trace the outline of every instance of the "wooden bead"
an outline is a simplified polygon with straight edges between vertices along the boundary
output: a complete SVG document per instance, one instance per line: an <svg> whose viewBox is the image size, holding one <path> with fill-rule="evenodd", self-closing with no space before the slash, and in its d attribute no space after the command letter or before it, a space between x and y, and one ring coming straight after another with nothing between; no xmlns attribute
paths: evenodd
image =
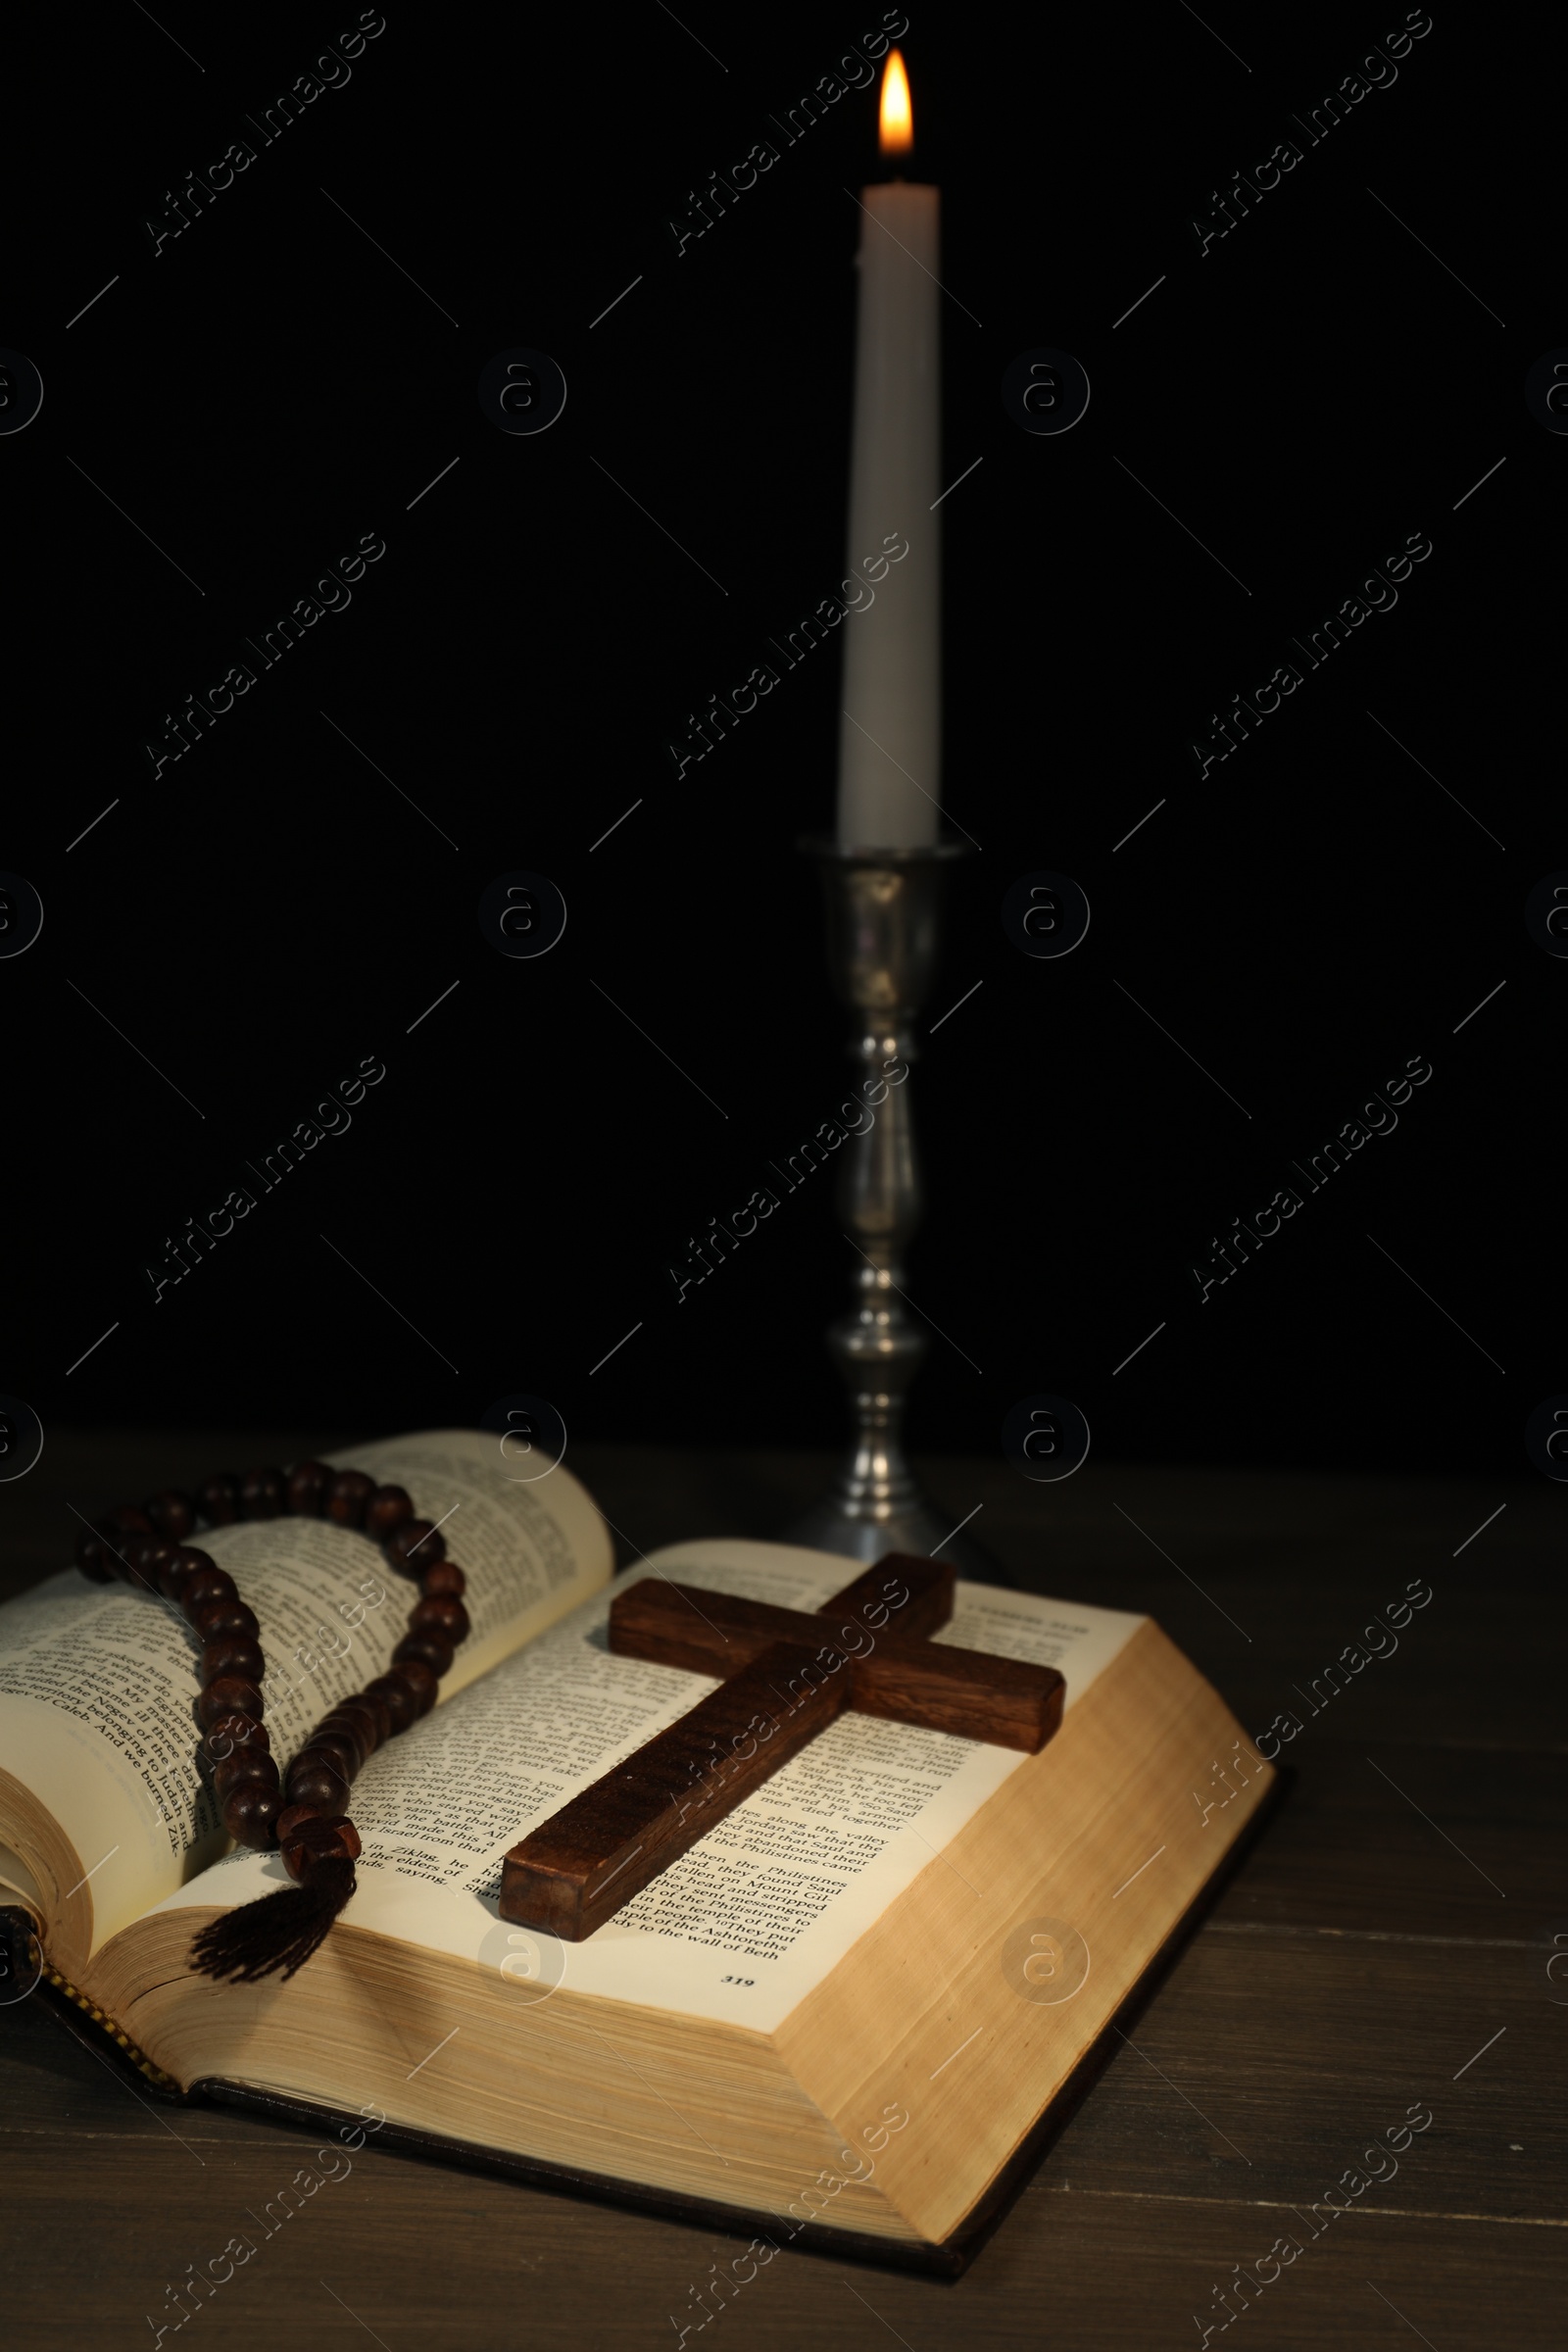
<svg viewBox="0 0 1568 2352"><path fill-rule="evenodd" d="M134 1562L142 1547L163 1542L154 1531L117 1530L114 1554L117 1574L122 1581L135 1585L141 1583Z"/></svg>
<svg viewBox="0 0 1568 2352"><path fill-rule="evenodd" d="M166 1578L177 1577L181 1546L166 1539L160 1539L156 1546L144 1549L137 1563L144 1579L155 1593L164 1594Z"/></svg>
<svg viewBox="0 0 1568 2352"><path fill-rule="evenodd" d="M358 1736L350 1725L335 1723L329 1718L311 1732L301 1754L314 1757L319 1755L336 1762L346 1782L352 1782L357 1776L364 1758Z"/></svg>
<svg viewBox="0 0 1568 2352"><path fill-rule="evenodd" d="M290 1765L286 1782L286 1791L290 1804L308 1803L321 1810L336 1811L348 1800L349 1780L338 1768L335 1760L315 1751L306 1751Z"/></svg>
<svg viewBox="0 0 1568 2352"><path fill-rule="evenodd" d="M358 1834L347 1815L318 1815L296 1824L287 1839L281 1839L285 1867L295 1880L308 1878L313 1863L331 1860L350 1861L358 1858L362 1850Z"/></svg>
<svg viewBox="0 0 1568 2352"><path fill-rule="evenodd" d="M285 1869L289 1877L297 1882L303 1878L311 1860L310 1852L305 1845L297 1840L285 1840L279 1838L279 1845Z"/></svg>
<svg viewBox="0 0 1568 2352"><path fill-rule="evenodd" d="M270 1746L270 1733L261 1718L232 1713L217 1717L207 1728L202 1747L207 1760L215 1767L241 1750L252 1753L269 1753Z"/></svg>
<svg viewBox="0 0 1568 2352"><path fill-rule="evenodd" d="M75 1547L75 1563L79 1570L92 1581L103 1584L114 1581L121 1571L117 1555L118 1533L106 1520L84 1526Z"/></svg>
<svg viewBox="0 0 1568 2352"><path fill-rule="evenodd" d="M197 1570L217 1566L208 1553L196 1547L185 1545L171 1545L169 1555L161 1564L159 1580L162 1592L177 1605L182 1602L186 1584Z"/></svg>
<svg viewBox="0 0 1568 2352"><path fill-rule="evenodd" d="M308 1804L289 1804L278 1817L277 1832L280 1841L291 1838L302 1824L309 1821L330 1817L323 1814L321 1808Z"/></svg>
<svg viewBox="0 0 1568 2352"><path fill-rule="evenodd" d="M155 1593L161 1592L161 1569L172 1560L178 1549L159 1535L131 1535L123 1547L126 1581L140 1590Z"/></svg>
<svg viewBox="0 0 1568 2352"><path fill-rule="evenodd" d="M260 1690L251 1682L237 1676L221 1676L202 1689L197 1701L198 1714L205 1730L220 1717L232 1713L260 1717L265 1713L265 1704Z"/></svg>
<svg viewBox="0 0 1568 2352"><path fill-rule="evenodd" d="M356 1826L346 1814L320 1816L300 1826L294 1834L294 1840L320 1854L337 1854L346 1859L359 1859L363 1850Z"/></svg>
<svg viewBox="0 0 1568 2352"><path fill-rule="evenodd" d="M207 1479L198 1490L197 1499L201 1515L208 1525L218 1527L236 1523L241 1517L239 1481L232 1473L220 1473Z"/></svg>
<svg viewBox="0 0 1568 2352"><path fill-rule="evenodd" d="M409 1663L423 1663L438 1678L448 1672L453 1662L454 1645L442 1633L432 1631L407 1634L393 1649L394 1664L400 1666Z"/></svg>
<svg viewBox="0 0 1568 2352"><path fill-rule="evenodd" d="M439 1675L426 1660L413 1657L399 1661L392 1671L405 1684L412 1695L417 1719L431 1712L438 1694Z"/></svg>
<svg viewBox="0 0 1568 2352"><path fill-rule="evenodd" d="M303 1846L303 1852L328 1854L348 1863L357 1863L360 1858L360 1835L346 1813L312 1813L305 1821L294 1821L287 1838L288 1846ZM291 1806L278 1817L286 1819L298 1810L299 1806Z"/></svg>
<svg viewBox="0 0 1568 2352"><path fill-rule="evenodd" d="M324 1463L312 1459L295 1465L287 1474L284 1492L287 1511L294 1515L318 1517L323 1515L326 1497L335 1474Z"/></svg>
<svg viewBox="0 0 1568 2352"><path fill-rule="evenodd" d="M411 1634L434 1633L443 1637L455 1646L466 1639L470 1629L468 1615L461 1599L449 1594L439 1594L420 1599L410 1612L409 1627Z"/></svg>
<svg viewBox="0 0 1568 2352"><path fill-rule="evenodd" d="M237 1750L215 1767L213 1777L215 1790L220 1806L234 1788L247 1781L275 1789L280 1789L280 1778L276 1763L270 1755L260 1751Z"/></svg>
<svg viewBox="0 0 1568 2352"><path fill-rule="evenodd" d="M275 1467L264 1466L246 1472L241 1478L239 1495L241 1515L247 1521L274 1519L282 1513L284 1501L284 1479L281 1470Z"/></svg>
<svg viewBox="0 0 1568 2352"><path fill-rule="evenodd" d="M134 1534L153 1534L157 1532L146 1512L137 1505L122 1504L115 1506L106 1514L107 1522L115 1532L120 1547L123 1550L125 1539Z"/></svg>
<svg viewBox="0 0 1568 2352"><path fill-rule="evenodd" d="M380 1698L372 1698L368 1691L356 1691L348 1698L338 1698L333 1715L353 1715L355 1722L365 1723L365 1735L369 1742L368 1755L383 1747L393 1732L393 1721Z"/></svg>
<svg viewBox="0 0 1568 2352"><path fill-rule="evenodd" d="M149 1498L144 1507L158 1532L169 1541L176 1544L185 1544L196 1527L197 1513L196 1499L184 1492L171 1488L163 1491Z"/></svg>
<svg viewBox="0 0 1568 2352"><path fill-rule="evenodd" d="M360 1746L362 1762L373 1753L385 1736L381 1728L384 1715L369 1702L357 1696L338 1701L325 1721L342 1724L353 1731Z"/></svg>
<svg viewBox="0 0 1568 2352"><path fill-rule="evenodd" d="M363 1472L355 1470L340 1470L333 1474L325 1504L325 1516L337 1524L357 1529L363 1528L367 1506L376 1491L375 1482Z"/></svg>
<svg viewBox="0 0 1568 2352"><path fill-rule="evenodd" d="M274 1788L256 1782L244 1782L234 1788L223 1802L221 1810L224 1828L238 1842L262 1850L270 1849L276 1842L275 1822L283 1807L280 1792Z"/></svg>
<svg viewBox="0 0 1568 2352"><path fill-rule="evenodd" d="M266 1675L266 1660L260 1644L252 1638L232 1635L220 1637L204 1646L201 1661L202 1680L205 1686L226 1675L236 1675L258 1687Z"/></svg>
<svg viewBox="0 0 1568 2352"><path fill-rule="evenodd" d="M419 1567L418 1578L421 1593L427 1599L444 1593L460 1599L467 1587L465 1572L456 1562L447 1557Z"/></svg>
<svg viewBox="0 0 1568 2352"><path fill-rule="evenodd" d="M367 1504L364 1525L366 1532L378 1542L383 1542L401 1524L415 1515L412 1499L400 1485L383 1485L375 1488Z"/></svg>
<svg viewBox="0 0 1568 2352"><path fill-rule="evenodd" d="M362 1724L333 1711L321 1720L308 1736L307 1746L329 1746L339 1751L347 1777L356 1778L370 1752Z"/></svg>
<svg viewBox="0 0 1568 2352"><path fill-rule="evenodd" d="M444 1553L445 1540L437 1527L427 1519L412 1517L402 1522L382 1543L382 1551L390 1566L399 1573L417 1575L423 1567L434 1564Z"/></svg>
<svg viewBox="0 0 1568 2352"><path fill-rule="evenodd" d="M238 1592L232 1577L210 1561L206 1566L194 1568L186 1579L181 1589L180 1607L188 1623L195 1624L197 1613L205 1603L220 1599L231 1602L238 1601Z"/></svg>
<svg viewBox="0 0 1568 2352"><path fill-rule="evenodd" d="M187 1617L200 1641L205 1643L230 1634L258 1639L260 1632L259 1620L247 1604L236 1598L214 1597L198 1603L193 1616Z"/></svg>
<svg viewBox="0 0 1568 2352"><path fill-rule="evenodd" d="M412 1687L400 1676L388 1674L374 1679L368 1688L366 1696L385 1706L390 1720L390 1734L395 1735L408 1729L423 1710L418 1707Z"/></svg>
<svg viewBox="0 0 1568 2352"><path fill-rule="evenodd" d="M391 1737L394 1729L391 1711L384 1694L375 1690L368 1690L355 1695L351 1701L344 1703L364 1711L373 1727L375 1748L383 1745Z"/></svg>

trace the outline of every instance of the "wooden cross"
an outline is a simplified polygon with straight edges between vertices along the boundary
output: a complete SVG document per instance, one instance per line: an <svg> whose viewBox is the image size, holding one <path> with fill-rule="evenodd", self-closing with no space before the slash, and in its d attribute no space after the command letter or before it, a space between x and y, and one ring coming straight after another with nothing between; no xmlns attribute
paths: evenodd
<svg viewBox="0 0 1568 2352"><path fill-rule="evenodd" d="M608 1623L611 1651L723 1678L717 1689L525 1837L504 1859L499 1916L571 1941L586 1938L846 1708L1035 1753L1060 1724L1065 1685L1056 1670L929 1641L953 1614L954 1568L912 1555L889 1555L811 1614L653 1576L614 1598Z"/></svg>

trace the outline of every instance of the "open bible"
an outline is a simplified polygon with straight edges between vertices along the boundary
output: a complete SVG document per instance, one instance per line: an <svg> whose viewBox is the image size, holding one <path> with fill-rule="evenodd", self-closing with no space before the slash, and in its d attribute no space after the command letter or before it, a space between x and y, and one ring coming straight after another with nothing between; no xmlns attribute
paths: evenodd
<svg viewBox="0 0 1568 2352"><path fill-rule="evenodd" d="M718 1686L700 1674L611 1653L605 1634L612 1592L649 1576L809 1610L845 1584L844 1559L777 1544L710 1540L667 1548L612 1583L606 1522L568 1471L514 1480L494 1436L446 1430L357 1448L337 1461L410 1488L464 1562L470 1626L433 1712L373 1755L355 1786L359 1888L318 1954L292 1979L219 1984L190 1967L191 1937L216 1916L286 1883L278 1855L229 1847L198 1766L192 1637L153 1596L65 1571L0 1609L0 1904L32 1921L52 1984L93 2010L158 2087L298 2116L384 2116L386 2140L757 2231L777 2246L797 2237L956 2269L1119 2010L1188 1919L1266 1795L1273 1776L1214 1691L1148 1617L964 1584L939 1641L1058 1669L1067 1686L1060 1729L1037 1754L846 1711L583 1941L564 1942L500 1916L503 1859L515 1842ZM403 1623L397 1584L370 1539L323 1520L288 1518L217 1529L201 1538L260 1618L273 1750L285 1760L325 1707L385 1669Z"/></svg>

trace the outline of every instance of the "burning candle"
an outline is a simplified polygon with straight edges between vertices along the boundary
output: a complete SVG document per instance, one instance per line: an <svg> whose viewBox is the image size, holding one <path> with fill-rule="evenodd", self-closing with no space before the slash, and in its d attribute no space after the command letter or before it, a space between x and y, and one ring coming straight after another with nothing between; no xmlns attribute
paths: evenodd
<svg viewBox="0 0 1568 2352"><path fill-rule="evenodd" d="M838 838L841 849L928 848L937 838L941 739L940 620L940 515L933 510L940 490L939 189L898 178L862 189L857 347L847 565L843 712L840 735ZM905 64L896 48L885 62L880 110L880 149L896 164L912 149L912 118Z"/></svg>

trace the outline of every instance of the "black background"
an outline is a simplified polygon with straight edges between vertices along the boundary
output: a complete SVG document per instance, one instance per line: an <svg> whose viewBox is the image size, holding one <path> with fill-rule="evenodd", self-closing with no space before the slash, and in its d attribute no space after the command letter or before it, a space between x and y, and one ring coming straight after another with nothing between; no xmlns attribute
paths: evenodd
<svg viewBox="0 0 1568 2352"><path fill-rule="evenodd" d="M351 74L270 146L246 125L358 12L34 18L15 29L5 159L11 267L0 336L42 369L43 413L0 451L10 521L9 802L0 859L43 894L43 935L1 974L11 1115L4 1387L57 1423L250 1421L388 1429L471 1420L508 1391L548 1396L580 1435L690 1443L826 1444L844 1425L821 1337L854 1264L820 1177L678 1306L669 1269L838 1103L844 1023L825 983L816 879L797 838L831 823L840 652L826 646L680 782L665 747L843 572L858 185L877 176L874 88L846 96L683 255L668 229L880 13L417 12L394 7ZM906 37L922 176L944 187L945 449L946 521L946 806L982 847L956 874L932 1021L983 982L934 1037L913 1080L931 1200L908 1279L936 1333L911 1416L916 1447L995 1452L1006 1408L1039 1389L1073 1397L1110 1457L1516 1472L1528 1409L1565 1380L1552 1286L1563 966L1526 938L1523 899L1564 851L1557 730L1561 635L1548 568L1568 449L1528 417L1523 375L1565 333L1553 220L1562 37L1453 9L1232 234L1200 256L1188 221L1404 13L1292 16L915 8ZM1239 1277L1200 1305L1188 1267L1416 1054L1433 1079ZM1203 781L1187 745L1415 532L1434 543L1398 597ZM387 1068L353 1117L156 1306L145 1268L366 1055ZM142 747L368 531L387 543L353 594L157 781ZM1000 927L1006 886L1039 866L1078 878L1094 906L1088 940L1063 962L1026 960ZM512 867L550 875L570 908L562 944L539 962L503 960L474 921L484 884ZM1026 437L1001 408L1006 364L1037 344L1072 350L1094 385L1088 416L1062 438ZM514 344L553 354L570 397L547 435L504 437L478 410L479 370ZM156 257L143 221L239 136L258 159Z"/></svg>

